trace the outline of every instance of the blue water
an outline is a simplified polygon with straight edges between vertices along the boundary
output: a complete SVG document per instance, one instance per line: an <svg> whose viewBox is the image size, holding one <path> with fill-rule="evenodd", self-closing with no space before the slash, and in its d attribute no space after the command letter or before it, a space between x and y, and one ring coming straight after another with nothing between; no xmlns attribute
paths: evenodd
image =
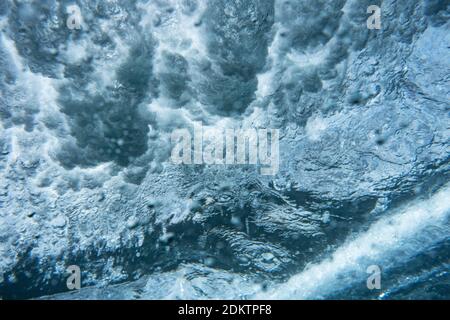
<svg viewBox="0 0 450 320"><path fill-rule="evenodd" d="M87 299L450 299L449 159L450 151L450 2L442 0L419 1L377 0L199 0L17 1L7 0L0 2L0 297L4 299L40 298ZM197 125L218 129L279 129L279 170L273 175L262 175L258 165L182 165L171 162L171 133L178 129L191 129ZM81 290L69 292L66 269L73 264L81 269ZM368 6L380 7L380 29L368 29ZM368 289L369 266L379 266L381 288Z"/></svg>

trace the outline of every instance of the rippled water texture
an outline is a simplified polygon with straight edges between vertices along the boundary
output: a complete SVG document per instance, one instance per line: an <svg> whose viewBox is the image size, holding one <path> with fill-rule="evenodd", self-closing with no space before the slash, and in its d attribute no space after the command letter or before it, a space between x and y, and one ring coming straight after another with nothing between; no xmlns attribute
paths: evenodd
<svg viewBox="0 0 450 320"><path fill-rule="evenodd" d="M0 297L4 299L30 298L87 299L345 299L450 299L450 156L450 1L446 0L185 0L25 1L1 0L0 13ZM191 127L195 123L221 128L279 128L280 167L276 176L262 176L255 165L176 165L170 162L172 131ZM81 268L82 290L68 293L66 268L74 264ZM366 268L375 265L381 268L381 289L368 290ZM367 29L368 6L381 7L381 29ZM67 27L68 7L76 4L82 16L81 30Z"/></svg>

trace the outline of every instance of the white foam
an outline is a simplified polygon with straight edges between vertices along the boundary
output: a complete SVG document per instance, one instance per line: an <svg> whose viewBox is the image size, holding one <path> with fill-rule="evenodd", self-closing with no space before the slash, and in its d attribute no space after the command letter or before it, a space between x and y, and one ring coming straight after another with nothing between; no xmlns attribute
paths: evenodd
<svg viewBox="0 0 450 320"><path fill-rule="evenodd" d="M357 280L354 275L344 278L346 283L341 283L343 274L355 272L363 277L368 276L365 272L368 265L375 262L384 270L394 258L401 258L403 254L409 256L421 250L425 246L436 241L436 235L423 237L418 241L411 241L427 228L435 226L440 227L448 217L450 212L450 186L446 186L430 198L426 200L416 202L401 209L392 216L386 217L375 223L369 230L337 249L330 258L308 267L302 272L292 277L285 283L266 293L259 294L255 298L264 299L307 299L323 297L332 290L350 285L351 280ZM443 228L440 232L442 237L448 235L448 229Z"/></svg>
<svg viewBox="0 0 450 320"><path fill-rule="evenodd" d="M311 141L315 141L319 140L322 133L322 132L326 130L328 126L328 124L326 120L318 116L313 116L308 119L307 123L305 128L307 136Z"/></svg>

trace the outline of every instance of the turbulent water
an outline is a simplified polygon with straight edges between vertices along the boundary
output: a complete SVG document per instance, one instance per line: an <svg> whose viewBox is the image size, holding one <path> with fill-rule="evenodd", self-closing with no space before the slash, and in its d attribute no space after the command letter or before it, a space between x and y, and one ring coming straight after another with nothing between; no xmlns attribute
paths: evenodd
<svg viewBox="0 0 450 320"><path fill-rule="evenodd" d="M0 297L4 299L42 298L55 299L450 299L450 0L130 0L24 1L4 0L0 4ZM171 160L171 132L198 124L218 128L271 128L279 130L279 170L274 176L262 175L257 165L175 165ZM81 290L69 291L67 267L75 265L81 269ZM369 29L367 8L373 4L381 8L381 29ZM369 288L370 268L379 267L381 288ZM70 24L73 5L79 9L80 29Z"/></svg>

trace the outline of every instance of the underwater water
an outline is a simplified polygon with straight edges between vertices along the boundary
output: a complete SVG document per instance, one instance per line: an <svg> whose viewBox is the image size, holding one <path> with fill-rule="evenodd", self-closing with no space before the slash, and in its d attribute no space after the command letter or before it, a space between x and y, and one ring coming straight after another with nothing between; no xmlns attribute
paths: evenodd
<svg viewBox="0 0 450 320"><path fill-rule="evenodd" d="M450 0L92 0L4 0L0 2L0 299L450 299ZM173 131L188 130L199 124L221 134L228 129L270 130L272 174L262 174L262 139L257 140L259 162L251 163L251 138L247 163L207 163L205 154L189 145L194 159L200 154L201 162L173 163ZM72 291L67 282L69 265L79 267L81 289ZM380 26L369 29L370 5L380 8Z"/></svg>

